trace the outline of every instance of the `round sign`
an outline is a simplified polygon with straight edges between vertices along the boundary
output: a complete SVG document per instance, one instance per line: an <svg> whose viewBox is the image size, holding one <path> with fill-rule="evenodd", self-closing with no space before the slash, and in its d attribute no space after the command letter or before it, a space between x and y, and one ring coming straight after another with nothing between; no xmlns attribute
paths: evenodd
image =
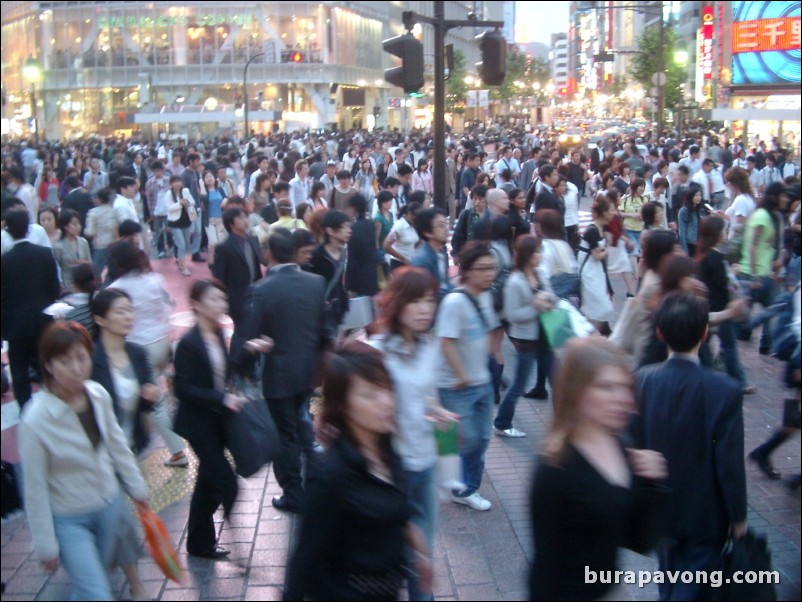
<svg viewBox="0 0 802 602"><path fill-rule="evenodd" d="M667 80L665 72L658 72L652 75L651 82L656 86L665 85Z"/></svg>

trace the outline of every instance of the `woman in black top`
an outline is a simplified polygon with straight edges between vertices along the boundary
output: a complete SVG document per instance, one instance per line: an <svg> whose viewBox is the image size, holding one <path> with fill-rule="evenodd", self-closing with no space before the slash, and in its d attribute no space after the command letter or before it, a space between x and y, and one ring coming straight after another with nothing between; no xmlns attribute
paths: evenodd
<svg viewBox="0 0 802 602"><path fill-rule="evenodd" d="M405 544L412 548L421 591L431 591L431 565L422 532L409 521L411 515L402 465L390 442L395 423L395 402L391 378L382 361L380 353L363 343L351 342L329 360L325 380L321 436L329 441L319 469L310 474L306 507L298 546L290 566L285 600L397 600L404 575Z"/></svg>
<svg viewBox="0 0 802 602"><path fill-rule="evenodd" d="M719 312L724 311L732 299L731 291L738 285L730 273L730 269L723 253L719 248L726 240L725 220L717 216L709 216L702 219L699 228L696 259L698 279L707 286L710 312ZM747 383L746 376L740 362L736 337L737 328L733 320L726 320L718 324L717 333L720 340L720 351L728 374L740 383L745 393L755 393L756 387ZM708 345L707 340L703 345Z"/></svg>
<svg viewBox="0 0 802 602"><path fill-rule="evenodd" d="M535 555L529 582L531 600L592 600L607 595L611 588L609 571L615 571L618 547L627 547L643 553L652 547L661 533L663 504L667 498L667 489L657 483L667 477L665 459L654 451L625 449L618 437L635 409L634 385L627 356L611 343L595 337L570 341L555 390L554 416L535 475L531 503L531 515L534 533ZM591 583L586 580L586 570L594 571L598 579Z"/></svg>
<svg viewBox="0 0 802 602"><path fill-rule="evenodd" d="M351 296L372 296L378 293L377 260L377 246L373 221L367 217L367 199L359 193L348 199L348 209L354 222L351 227L351 236L347 244L346 288Z"/></svg>

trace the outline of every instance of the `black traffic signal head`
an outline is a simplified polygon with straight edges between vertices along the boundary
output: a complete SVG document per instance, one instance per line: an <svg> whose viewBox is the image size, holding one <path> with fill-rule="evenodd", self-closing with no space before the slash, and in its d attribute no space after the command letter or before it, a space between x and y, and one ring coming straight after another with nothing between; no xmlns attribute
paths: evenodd
<svg viewBox="0 0 802 602"><path fill-rule="evenodd" d="M385 80L390 83L403 89L407 93L415 92L424 86L424 71L423 48L422 43L415 38L411 32L382 41L383 49L391 54L402 59L402 66L385 70Z"/></svg>
<svg viewBox="0 0 802 602"><path fill-rule="evenodd" d="M495 30L483 33L475 38L479 41L482 61L476 65L479 74L483 82L487 85L500 85L504 83L506 72L506 55L507 47L506 40L503 35L499 30Z"/></svg>

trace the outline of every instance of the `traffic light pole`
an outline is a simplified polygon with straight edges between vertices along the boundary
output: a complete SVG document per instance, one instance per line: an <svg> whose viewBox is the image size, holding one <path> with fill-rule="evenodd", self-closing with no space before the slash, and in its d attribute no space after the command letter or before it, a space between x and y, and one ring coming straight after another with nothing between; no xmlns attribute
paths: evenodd
<svg viewBox="0 0 802 602"><path fill-rule="evenodd" d="M445 198L446 183L445 179L446 169L445 142L445 38L449 29L461 27L475 27L498 28L504 27L504 21L452 20L445 20L444 0L435 0L433 18L411 12L411 22L422 22L434 26L434 78L435 96L434 119L434 154L433 177L434 202L436 207L448 211ZM405 14L405 20L410 18Z"/></svg>

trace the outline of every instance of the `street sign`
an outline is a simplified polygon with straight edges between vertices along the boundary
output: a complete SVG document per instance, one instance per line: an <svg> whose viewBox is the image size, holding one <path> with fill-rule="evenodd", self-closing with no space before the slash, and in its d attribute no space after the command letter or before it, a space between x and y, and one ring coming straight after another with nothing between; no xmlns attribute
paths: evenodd
<svg viewBox="0 0 802 602"><path fill-rule="evenodd" d="M657 97L658 95L658 89L655 87L654 87L650 89L649 94L654 97Z"/></svg>
<svg viewBox="0 0 802 602"><path fill-rule="evenodd" d="M665 72L658 72L652 75L651 82L656 86L666 85L667 79Z"/></svg>

